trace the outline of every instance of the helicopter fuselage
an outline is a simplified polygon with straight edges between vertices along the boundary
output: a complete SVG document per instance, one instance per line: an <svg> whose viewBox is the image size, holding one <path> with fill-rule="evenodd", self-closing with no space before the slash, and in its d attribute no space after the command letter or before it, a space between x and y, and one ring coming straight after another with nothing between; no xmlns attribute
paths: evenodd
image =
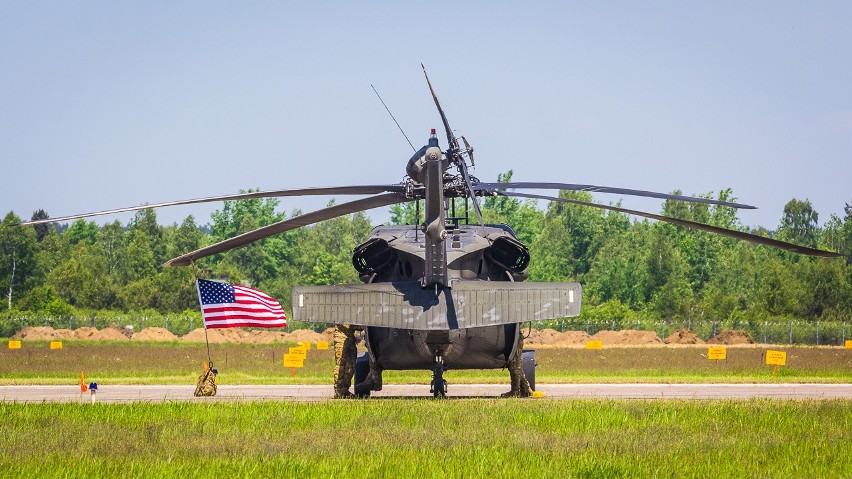
<svg viewBox="0 0 852 479"><path fill-rule="evenodd" d="M439 330L410 329L369 326L365 327L368 351L374 361L383 369L432 369L437 353L442 355L445 369L471 369L504 368L514 352L520 327L516 323L493 326ZM450 284L462 281L501 281L518 282L527 279L526 267L530 259L527 247L517 240L513 231L507 226L449 225L446 239L447 277ZM353 261L364 283L400 282L415 281L423 278L426 266L424 233L414 226L379 226L372 231L370 238L355 250Z"/></svg>

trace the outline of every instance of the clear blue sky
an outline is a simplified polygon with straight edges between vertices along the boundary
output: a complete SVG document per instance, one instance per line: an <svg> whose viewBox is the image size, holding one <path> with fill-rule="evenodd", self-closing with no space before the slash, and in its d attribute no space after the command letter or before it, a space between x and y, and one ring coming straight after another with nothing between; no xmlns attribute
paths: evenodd
<svg viewBox="0 0 852 479"><path fill-rule="evenodd" d="M852 2L560 2L528 4L523 2L23 2L1 0L0 11L0 208L27 217L39 207L55 216L144 203L230 193L255 186L263 189L399 182L411 150L369 87L374 84L417 146L426 140L429 128L441 126L418 65L425 63L451 122L476 147L476 176L488 182L512 168L518 181L560 181L696 194L732 187L738 199L762 209L739 214L744 224L776 228L784 204L792 198L810 199L823 222L852 200ZM204 224L218 204L159 210L160 222L172 223L192 213ZM282 201L281 210L323 207L326 199ZM659 212L660 202L623 198L623 206ZM388 217L385 211L370 214L378 223ZM618 197L599 195L598 200L617 201Z"/></svg>

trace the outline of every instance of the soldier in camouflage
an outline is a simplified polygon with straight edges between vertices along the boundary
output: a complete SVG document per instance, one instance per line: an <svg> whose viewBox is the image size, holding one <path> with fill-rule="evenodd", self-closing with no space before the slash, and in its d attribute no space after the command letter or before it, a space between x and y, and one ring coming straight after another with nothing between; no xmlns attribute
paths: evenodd
<svg viewBox="0 0 852 479"><path fill-rule="evenodd" d="M519 333L518 341L516 346L515 353L510 360L508 367L510 375L511 385L511 390L500 397L530 397L532 393L529 383L526 378L523 369L523 335Z"/></svg>
<svg viewBox="0 0 852 479"><path fill-rule="evenodd" d="M345 324L336 324L333 337L334 343L335 358L334 381L334 398L352 398L353 394L350 392L350 388L354 374L357 355L357 351L355 333L358 327Z"/></svg>

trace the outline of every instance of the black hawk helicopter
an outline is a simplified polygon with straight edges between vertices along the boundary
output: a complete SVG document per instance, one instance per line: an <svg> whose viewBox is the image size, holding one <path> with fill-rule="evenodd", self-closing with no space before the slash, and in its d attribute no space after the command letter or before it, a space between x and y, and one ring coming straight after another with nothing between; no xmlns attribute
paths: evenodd
<svg viewBox="0 0 852 479"><path fill-rule="evenodd" d="M514 357L522 360L522 377L535 389L534 354L530 351L520 352L521 323L576 316L580 313L582 290L580 283L527 283L530 252L508 225L484 225L477 197L500 196L564 202L644 217L811 256L838 257L837 253L815 249L735 230L608 205L508 190L569 190L637 196L751 209L755 206L717 200L614 187L547 182L484 183L468 173L468 163L474 165L473 149L464 137L455 137L424 67L424 74L445 131L448 145L442 150L434 128L427 143L408 160L405 179L397 184L320 187L244 193L153 204L19 223L27 225L64 221L100 215L176 205L255 198L318 195L373 195L296 216L185 254L166 262L164 266L187 266L200 259L274 235L337 217L380 207L416 201L418 224L420 199L425 201L425 220L417 226L375 226L367 240L354 249L352 261L363 284L293 287L291 297L294 320L302 321L363 326L368 353L359 357L355 366L356 395L369 395L371 391L357 388L367 375L369 365L383 370L424 369L433 371L432 394L444 397L447 385L442 373L448 369L496 369L509 367ZM464 199L465 216L455 216L455 198ZM467 204L472 205L477 222L470 224Z"/></svg>

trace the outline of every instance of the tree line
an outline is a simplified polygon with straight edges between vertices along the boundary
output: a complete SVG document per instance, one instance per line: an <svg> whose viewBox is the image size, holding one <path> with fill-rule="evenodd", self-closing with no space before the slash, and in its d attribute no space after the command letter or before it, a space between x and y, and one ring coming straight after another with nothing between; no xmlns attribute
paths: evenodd
<svg viewBox="0 0 852 479"><path fill-rule="evenodd" d="M747 319L752 320L794 319L809 321L836 321L852 319L852 205L846 204L844 217L833 216L820 226L818 214L807 200L793 199L786 205L775 232L743 226L734 209L706 204L665 201L660 214L773 237L789 242L841 252L847 259L830 260L801 256L716 235L572 204L551 203L543 208L533 201L491 196L481 204L486 223L507 223L530 249L532 259L529 267L530 281L579 281L584 285L584 317L618 320L645 319L674 321ZM8 311L29 312L59 316L84 314L94 311L173 313L198 309L194 277L220 278L257 287L278 299L289 310L291 286L359 282L350 260L353 248L367 238L372 226L365 213L348 215L272 237L201 261L191 268L163 268L167 259L289 217L279 210L278 198L228 201L201 226L192 215L179 224L159 225L154 209L139 210L126 225L117 220L99 227L94 221L79 220L67 225L13 226L22 219L10 211L0 225L0 285ZM412 203L392 206L389 221L394 224L414 224L416 206ZM562 191L560 197L592 202L590 193ZM730 188L708 197L728 201L736 200ZM498 181L511 181L512 171L498 176ZM33 219L49 217L41 209L32 215ZM464 210L463 200L456 200L457 213Z"/></svg>

